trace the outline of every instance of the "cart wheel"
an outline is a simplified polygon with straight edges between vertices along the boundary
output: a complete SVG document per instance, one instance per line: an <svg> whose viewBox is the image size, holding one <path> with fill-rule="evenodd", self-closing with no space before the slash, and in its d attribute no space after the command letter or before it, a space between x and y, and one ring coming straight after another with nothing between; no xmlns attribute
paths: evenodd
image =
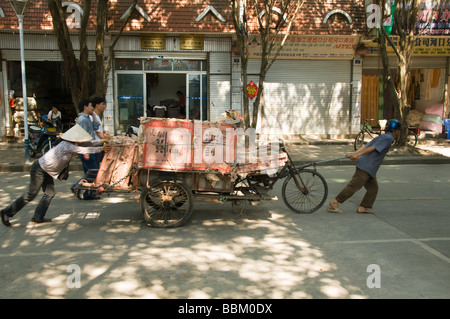
<svg viewBox="0 0 450 319"><path fill-rule="evenodd" d="M192 192L184 183L172 181L158 181L149 188L144 188L141 194L140 200L140 204L144 219L150 226L162 228L177 227L184 225L189 219L192 214L193 206Z"/></svg>
<svg viewBox="0 0 450 319"><path fill-rule="evenodd" d="M306 169L297 171L294 176L289 174L282 186L282 197L284 202L290 210L296 213L312 213L319 209L324 203L328 194L328 187L326 182L322 175L315 171ZM297 184L295 180L297 180Z"/></svg>

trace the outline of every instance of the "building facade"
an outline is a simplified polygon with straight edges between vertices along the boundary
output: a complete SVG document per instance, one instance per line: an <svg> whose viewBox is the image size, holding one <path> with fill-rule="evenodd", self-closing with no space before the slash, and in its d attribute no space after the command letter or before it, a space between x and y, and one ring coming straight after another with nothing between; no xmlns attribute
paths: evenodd
<svg viewBox="0 0 450 319"><path fill-rule="evenodd" d="M225 110L234 109L242 113L242 98L247 83L242 83L240 58L234 49L235 34L232 18L231 1L164 1L148 0L138 2L132 18L114 48L114 59L106 98L107 106L103 119L105 129L112 133L122 133L131 125L137 125L139 117L155 116L156 112L163 109L163 116L178 116L212 121ZM332 2L322 1L305 1L283 49L265 79L265 111L258 126L259 131L269 135L299 135L303 134L348 135L358 131L361 118L362 86L364 63L373 63L358 53L358 46L367 37L365 0ZM27 10L24 22L24 42L27 78L28 97L34 97L36 109L45 114L54 104L61 105L63 114L72 120L76 117L61 66L62 58L53 32L51 17L46 2L33 1ZM1 111L0 136L12 134L13 125L9 103L12 96L21 96L19 38L17 18L9 3L0 4ZM108 31L105 44L107 52L112 39L120 28L127 13L132 7L132 1L111 1L108 13ZM250 58L248 71L249 79L258 84L260 59L259 42L255 20L249 26L251 34L248 47ZM82 1L63 2L72 33L74 49L79 50L76 36L78 19L83 14ZM95 33L94 23L90 23L88 29L88 44L90 60L94 61ZM172 110L171 105L180 104L180 91L186 107Z"/></svg>

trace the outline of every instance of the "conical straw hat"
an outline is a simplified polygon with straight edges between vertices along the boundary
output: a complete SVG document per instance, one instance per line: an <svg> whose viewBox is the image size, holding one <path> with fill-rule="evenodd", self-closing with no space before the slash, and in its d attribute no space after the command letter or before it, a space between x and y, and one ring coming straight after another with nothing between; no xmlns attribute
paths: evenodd
<svg viewBox="0 0 450 319"><path fill-rule="evenodd" d="M89 133L78 124L75 125L75 126L71 128L62 135L61 138L67 141L74 142L86 142L92 140L93 138Z"/></svg>

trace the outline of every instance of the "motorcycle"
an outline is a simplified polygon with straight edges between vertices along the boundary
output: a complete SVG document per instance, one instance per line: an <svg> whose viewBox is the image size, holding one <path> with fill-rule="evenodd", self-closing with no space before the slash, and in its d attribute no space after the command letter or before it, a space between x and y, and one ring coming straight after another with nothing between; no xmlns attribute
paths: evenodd
<svg viewBox="0 0 450 319"><path fill-rule="evenodd" d="M43 121L42 123L42 127L32 126L34 125L29 126L29 134L30 156L35 157L39 153L45 154L49 150L56 145L59 141L57 129L52 123L48 121L47 115L42 116Z"/></svg>

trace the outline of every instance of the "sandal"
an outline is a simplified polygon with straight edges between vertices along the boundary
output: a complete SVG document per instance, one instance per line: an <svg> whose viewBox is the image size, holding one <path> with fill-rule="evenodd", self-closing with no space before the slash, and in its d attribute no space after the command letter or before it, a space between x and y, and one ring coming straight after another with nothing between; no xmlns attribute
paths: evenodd
<svg viewBox="0 0 450 319"><path fill-rule="evenodd" d="M366 208L363 209L365 210L360 211L358 207L357 213L362 214L374 214L372 211Z"/></svg>
<svg viewBox="0 0 450 319"><path fill-rule="evenodd" d="M344 211L338 207L334 208L332 206L330 202L328 209L327 210L332 213L343 213Z"/></svg>
<svg viewBox="0 0 450 319"><path fill-rule="evenodd" d="M5 225L7 227L11 227L12 225L9 221L9 216L7 216L5 212L3 210L0 212L1 216L1 220L4 226Z"/></svg>

